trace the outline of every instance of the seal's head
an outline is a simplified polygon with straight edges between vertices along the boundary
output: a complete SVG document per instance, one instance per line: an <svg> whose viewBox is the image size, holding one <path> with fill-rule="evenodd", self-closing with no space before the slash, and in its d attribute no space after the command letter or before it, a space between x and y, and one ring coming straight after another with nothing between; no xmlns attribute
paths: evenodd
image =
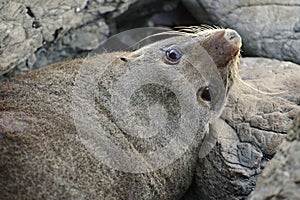
<svg viewBox="0 0 300 200"><path fill-rule="evenodd" d="M141 68L143 66L148 69L153 68L157 69L155 78L151 76L152 80L157 80L167 74L174 76L171 80L175 81L180 79L179 75L183 77L189 84L189 89L194 91L193 95L197 98L199 105L213 110L215 114L219 115L224 105L229 88L232 86L234 78L237 74L237 70L239 63L241 43L241 38L237 32L231 29L208 29L204 30L200 27L191 27L182 29L178 31L171 31L163 34L173 36L169 38L144 47L136 51L122 55L120 58L125 64L127 69L134 68ZM145 69L145 77L149 75ZM182 90L181 87L176 89Z"/></svg>
<svg viewBox="0 0 300 200"><path fill-rule="evenodd" d="M203 136L206 129L220 114L225 103L228 90L232 84L238 64L241 44L241 38L235 30L227 29L200 30L196 29L192 32L182 31L173 31L159 34L171 35L166 39L161 40L131 52L120 52L113 57L118 57L104 64L106 68L101 72L97 66L103 61L103 57L97 56L89 58L82 66L76 81L74 99L76 110L74 114L77 128L81 134L87 138L92 138L100 128L98 121L91 118L94 108L100 112L105 107L114 118L114 122L125 134L131 136L128 140L137 152L143 152L142 160L131 154L132 159L120 162L112 167L122 170L139 173L145 171L153 171L167 166L182 155L182 149L188 149L195 140L199 141L195 135ZM102 93L96 98L96 109L92 105L89 110L86 103L91 96L85 88L87 83ZM94 133L87 127L94 127ZM78 113L87 113L87 115L78 115ZM161 147L166 147L164 151L160 151ZM169 151L175 154L169 157ZM89 80L85 77L96 77ZM120 156L120 161L126 156ZM106 147L113 147L111 143ZM83 112L78 112L79 108ZM95 120L95 124L90 123ZM120 151L116 154L121 155Z"/></svg>

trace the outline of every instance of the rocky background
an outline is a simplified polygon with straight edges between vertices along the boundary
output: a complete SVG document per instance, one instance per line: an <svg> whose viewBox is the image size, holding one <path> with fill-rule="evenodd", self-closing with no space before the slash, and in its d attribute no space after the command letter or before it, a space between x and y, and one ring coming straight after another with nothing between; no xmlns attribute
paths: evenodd
<svg viewBox="0 0 300 200"><path fill-rule="evenodd" d="M204 158L199 158L194 181L183 199L253 199L300 199L299 141L299 118L290 126L300 111L300 0L283 1L279 0L190 0L84 0L46 0L42 1L20 0L1 0L0 5L0 81L5 81L12 77L56 62L85 56L110 36L122 31L138 27L151 26L166 26L171 27L183 25L192 25L209 24L237 30L243 38L243 57L251 56L257 58L243 58L240 72L242 81L237 81L230 94L227 105L219 122L212 127L218 132L216 147ZM285 137L289 129L289 136Z"/></svg>

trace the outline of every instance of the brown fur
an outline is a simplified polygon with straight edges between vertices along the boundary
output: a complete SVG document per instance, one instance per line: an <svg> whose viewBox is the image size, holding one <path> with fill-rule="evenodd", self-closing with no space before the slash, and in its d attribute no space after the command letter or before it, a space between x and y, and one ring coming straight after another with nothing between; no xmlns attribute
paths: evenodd
<svg viewBox="0 0 300 200"><path fill-rule="evenodd" d="M240 47L227 39L225 29L215 29L192 34L186 33L147 46L134 52L119 52L107 54L103 54L83 60L74 60L53 65L13 79L0 85L0 199L164 199L179 199L184 193L192 180L199 143L209 123L220 114L225 102L222 95L226 95L218 86L214 86L214 81L219 75L222 79L222 87L229 88L232 83L233 77L232 73L237 66ZM142 66L151 67L155 65L164 68L174 67L177 72L185 77L188 82L195 86L195 91L208 83L212 85L216 93L213 105L198 99L199 107L202 112L198 129L199 138L192 143L187 151L178 159L168 166L148 173L129 173L111 168L98 160L86 147L80 140L74 121L73 114L76 104L72 104L72 92L76 87L76 77L82 67L91 64L99 68L107 67L103 75L97 78L97 68L91 68L90 74L96 74L97 88L95 100L96 108L99 113L96 120L103 125L105 129L111 136L113 141L125 149L133 149L141 152L156 148L157 143L163 145L165 141L159 138L148 141L138 140L133 137L127 136L109 110L110 100L114 83L129 71ZM154 100L165 106L174 122L170 121L171 126L176 126L176 121L180 112L180 107L175 99L164 99L155 96L160 90L159 86L153 85L143 89L142 94L153 95ZM178 65L169 65L163 61L164 55L159 49L164 45L176 44L181 48L184 54ZM196 54L200 47L204 47L216 64L218 71L213 71L211 63L206 61L206 56ZM131 99L143 108L143 102L139 102L141 97L137 96ZM162 91L162 95L166 94L171 95L170 91ZM200 71L195 69L196 65L201 65ZM160 74L156 74L155 78L159 78ZM176 81L178 77L171 77ZM119 59L125 57L126 61Z"/></svg>

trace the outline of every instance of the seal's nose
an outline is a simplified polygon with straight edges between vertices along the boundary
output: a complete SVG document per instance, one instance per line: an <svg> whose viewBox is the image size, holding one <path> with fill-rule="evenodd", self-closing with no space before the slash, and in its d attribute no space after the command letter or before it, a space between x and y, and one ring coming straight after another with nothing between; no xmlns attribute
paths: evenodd
<svg viewBox="0 0 300 200"><path fill-rule="evenodd" d="M225 32L224 38L228 40L227 41L238 48L241 48L242 44L242 40L239 34L235 31L231 29L226 29Z"/></svg>
<svg viewBox="0 0 300 200"><path fill-rule="evenodd" d="M227 66L228 62L238 55L239 55L240 49L242 45L242 40L239 34L235 31L231 29L215 29L217 30L212 30L208 36L207 36L202 40L201 41L200 45L205 48L208 53L214 61L217 67L219 68L223 68Z"/></svg>

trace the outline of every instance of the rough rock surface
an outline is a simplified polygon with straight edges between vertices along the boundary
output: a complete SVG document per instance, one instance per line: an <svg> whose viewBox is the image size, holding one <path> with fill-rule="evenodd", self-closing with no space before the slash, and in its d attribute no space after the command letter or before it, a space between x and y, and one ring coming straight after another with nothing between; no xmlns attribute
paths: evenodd
<svg viewBox="0 0 300 200"><path fill-rule="evenodd" d="M34 68L36 68L76 57L84 56L84 53L93 49L100 43L106 39L108 35L116 32L118 17L123 18L129 8L131 13L144 7L143 12L138 12L141 18L134 21L137 26L143 17L155 12L164 11L174 8L178 1L168 1L160 2L156 0L147 1L127 0L123 1L119 0L108 1L100 0L69 0L65 1L57 0L33 1L29 0L13 1L9 0L5 0L0 3L0 76L4 74L8 77L24 73ZM153 9L144 9L151 5ZM6 77L0 77L1 80Z"/></svg>
<svg viewBox="0 0 300 200"><path fill-rule="evenodd" d="M217 0L213 1L209 0L183 0L183 2L199 22L205 23L216 24L225 27L229 27L238 31L241 35L243 39L244 54L249 55L253 55L292 61L300 64L300 18L298 17L300 12L300 0L294 0L287 1L277 0Z"/></svg>
<svg viewBox="0 0 300 200"><path fill-rule="evenodd" d="M124 1L118 0L109 1L99 0L70 0L66 1L56 0L37 1L33 2L29 0L3 0L0 5L0 81L13 76L24 73L32 69L60 61L84 56L109 36L121 31L137 27L153 25L151 18L153 14L162 13L172 10L177 7L186 7L194 16L200 24L206 23L219 25L235 29L242 35L244 52L245 55L255 55L292 61L300 64L300 20L296 17L300 11L300 4L298 0L292 0L288 2L283 2L279 0L249 1L238 0L232 1L185 0L178 4L179 0L173 1L169 0L165 1L153 0L146 1L136 0L128 0ZM180 13L176 14L163 16L157 21L168 21L169 25L186 25L175 23Z"/></svg>
<svg viewBox="0 0 300 200"><path fill-rule="evenodd" d="M300 155L300 115L298 115L291 128L287 136L279 147L279 149L273 159L267 164L265 169L262 173L258 179L256 187L248 199L251 200L282 199L296 200L300 199Z"/></svg>
<svg viewBox="0 0 300 200"><path fill-rule="evenodd" d="M227 105L223 111L222 118L214 127L217 133L217 143L213 150L204 158L198 159L198 166L194 184L191 189L195 193L188 199L244 199L254 188L258 176L264 168L268 160L273 157L279 145L283 140L292 121L300 110L300 66L289 62L283 62L262 58L243 58L240 73L244 83L236 81L229 95ZM245 83L253 87L262 92L259 92L247 86ZM264 94L263 92L274 93L283 92L279 94Z"/></svg>

